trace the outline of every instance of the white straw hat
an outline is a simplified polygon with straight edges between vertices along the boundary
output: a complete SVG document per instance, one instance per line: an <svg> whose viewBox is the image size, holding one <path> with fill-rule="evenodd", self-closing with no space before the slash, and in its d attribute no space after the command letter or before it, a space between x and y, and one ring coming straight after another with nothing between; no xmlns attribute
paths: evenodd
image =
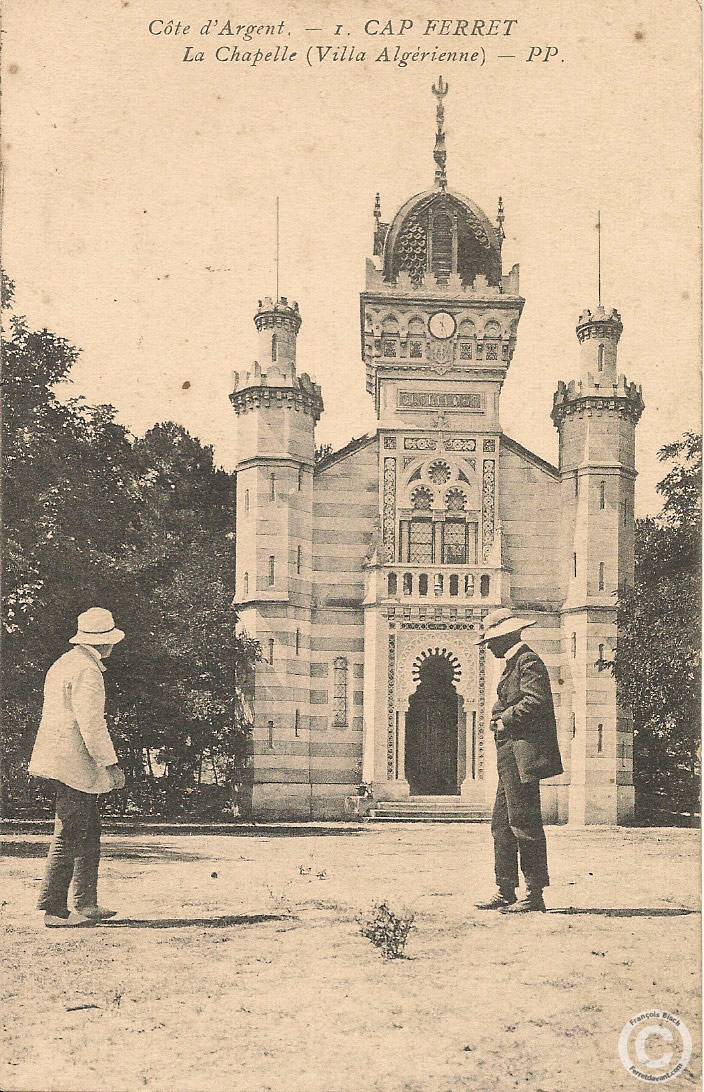
<svg viewBox="0 0 704 1092"><path fill-rule="evenodd" d="M70 638L70 643L96 645L119 643L125 636L124 632L116 627L112 613L107 609L99 607L92 607L78 616L78 631L74 637Z"/></svg>
<svg viewBox="0 0 704 1092"><path fill-rule="evenodd" d="M518 633L525 628L534 625L535 621L518 616L511 608L504 607L488 612L483 621L483 633L474 644L483 644L495 637L506 636L513 633Z"/></svg>

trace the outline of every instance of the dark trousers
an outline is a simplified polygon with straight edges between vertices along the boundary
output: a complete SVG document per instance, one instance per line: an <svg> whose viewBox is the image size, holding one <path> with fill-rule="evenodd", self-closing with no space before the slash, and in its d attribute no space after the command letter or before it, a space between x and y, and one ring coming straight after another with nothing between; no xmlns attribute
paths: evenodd
<svg viewBox="0 0 704 1092"><path fill-rule="evenodd" d="M73 901L75 909L97 905L97 891L101 827L97 795L81 792L56 781L56 812L54 832L47 861L46 872L37 908L58 915L66 914L69 885L73 879Z"/></svg>
<svg viewBox="0 0 704 1092"><path fill-rule="evenodd" d="M539 781L521 783L510 739L497 743L497 763L499 779L491 826L495 851L495 873L498 886L502 889L515 890L519 883L518 862L520 852L520 865L528 887L532 889L541 888L549 885L546 841L542 822Z"/></svg>

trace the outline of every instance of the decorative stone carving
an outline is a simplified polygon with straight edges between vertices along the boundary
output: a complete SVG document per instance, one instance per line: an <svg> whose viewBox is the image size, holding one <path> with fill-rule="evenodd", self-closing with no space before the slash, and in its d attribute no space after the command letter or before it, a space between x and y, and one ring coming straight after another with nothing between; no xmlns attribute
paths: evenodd
<svg viewBox="0 0 704 1092"><path fill-rule="evenodd" d="M492 438L490 439L484 439L483 444L483 452L495 452L496 440Z"/></svg>
<svg viewBox="0 0 704 1092"><path fill-rule="evenodd" d="M444 445L445 449L451 451L465 451L472 452L476 451L476 439L472 438L456 437L445 438Z"/></svg>
<svg viewBox="0 0 704 1092"><path fill-rule="evenodd" d="M494 539L495 509L495 461L486 459L483 465L482 494L482 555L484 563L488 562Z"/></svg>
<svg viewBox="0 0 704 1092"><path fill-rule="evenodd" d="M434 437L406 437L404 440L404 450L428 451L432 450L436 450L437 442Z"/></svg>
<svg viewBox="0 0 704 1092"><path fill-rule="evenodd" d="M396 521L395 512L396 482L396 457L386 457L384 461L383 488L383 537L385 546L390 549L392 556L395 556L395 525Z"/></svg>
<svg viewBox="0 0 704 1092"><path fill-rule="evenodd" d="M395 632L389 632L388 682L388 709L387 732L387 780L394 780L395 728L395 684L396 636Z"/></svg>
<svg viewBox="0 0 704 1092"><path fill-rule="evenodd" d="M387 450L396 450L396 436L384 436L384 448Z"/></svg>

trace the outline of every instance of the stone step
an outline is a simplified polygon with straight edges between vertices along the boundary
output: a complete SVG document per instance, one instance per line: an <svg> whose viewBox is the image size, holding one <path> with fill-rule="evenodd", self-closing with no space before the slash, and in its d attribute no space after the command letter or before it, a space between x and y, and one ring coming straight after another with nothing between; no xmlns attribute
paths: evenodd
<svg viewBox="0 0 704 1092"><path fill-rule="evenodd" d="M440 796L436 797L418 797L397 801L380 801L374 804L368 817L375 821L398 822L485 822L489 820L491 809L481 802L469 801L460 797Z"/></svg>

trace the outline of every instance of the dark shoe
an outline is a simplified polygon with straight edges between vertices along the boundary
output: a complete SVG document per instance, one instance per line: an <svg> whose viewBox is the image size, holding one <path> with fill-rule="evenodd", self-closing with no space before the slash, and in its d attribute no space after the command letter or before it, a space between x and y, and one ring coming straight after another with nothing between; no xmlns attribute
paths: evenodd
<svg viewBox="0 0 704 1092"><path fill-rule="evenodd" d="M525 897L511 905L504 908L503 912L510 913L546 912L546 908L541 891L531 892L529 891Z"/></svg>
<svg viewBox="0 0 704 1092"><path fill-rule="evenodd" d="M475 908L482 910L501 910L510 908L517 900L515 892L505 891L498 891L491 899L481 902L475 904Z"/></svg>

